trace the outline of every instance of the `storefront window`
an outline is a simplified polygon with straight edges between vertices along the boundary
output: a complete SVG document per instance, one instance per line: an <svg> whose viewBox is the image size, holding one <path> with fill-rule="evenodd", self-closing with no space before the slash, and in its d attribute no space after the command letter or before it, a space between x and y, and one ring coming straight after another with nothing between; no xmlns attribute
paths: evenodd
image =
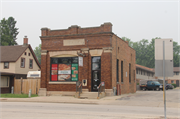
<svg viewBox="0 0 180 119"><path fill-rule="evenodd" d="M78 57L68 57L66 58L51 58L51 81L78 81Z"/></svg>

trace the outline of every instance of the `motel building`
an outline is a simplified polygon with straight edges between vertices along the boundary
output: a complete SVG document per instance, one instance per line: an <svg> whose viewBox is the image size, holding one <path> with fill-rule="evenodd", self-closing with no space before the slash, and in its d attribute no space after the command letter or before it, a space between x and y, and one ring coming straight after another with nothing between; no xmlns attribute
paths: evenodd
<svg viewBox="0 0 180 119"><path fill-rule="evenodd" d="M135 54L135 50L128 46L128 42L125 41L112 32L112 23L105 23L100 26L96 27L92 27L82 28L76 25L71 26L67 29L52 30L48 28L42 28L40 38L42 43L41 52L41 87L39 91L39 95L75 95L78 87L81 86L83 92L87 92L91 93L92 92L97 93L100 85L104 86L105 96L111 96L115 94L121 95L119 94L136 93L136 73Z"/></svg>

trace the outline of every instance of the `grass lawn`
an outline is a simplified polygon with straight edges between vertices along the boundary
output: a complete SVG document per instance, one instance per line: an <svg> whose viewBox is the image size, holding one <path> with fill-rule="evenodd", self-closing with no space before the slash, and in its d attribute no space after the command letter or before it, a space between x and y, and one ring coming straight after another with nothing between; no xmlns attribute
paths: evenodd
<svg viewBox="0 0 180 119"><path fill-rule="evenodd" d="M7 94L0 94L0 97L3 98L28 98L28 94L13 94L9 93ZM35 94L32 94L31 97L37 97L39 95Z"/></svg>

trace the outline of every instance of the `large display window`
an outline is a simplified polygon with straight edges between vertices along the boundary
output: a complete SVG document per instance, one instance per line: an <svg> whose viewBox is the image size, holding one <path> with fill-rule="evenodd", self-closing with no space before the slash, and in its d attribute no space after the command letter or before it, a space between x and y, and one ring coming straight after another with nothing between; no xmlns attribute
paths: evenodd
<svg viewBox="0 0 180 119"><path fill-rule="evenodd" d="M51 81L78 81L78 57L64 57L62 58L51 58Z"/></svg>

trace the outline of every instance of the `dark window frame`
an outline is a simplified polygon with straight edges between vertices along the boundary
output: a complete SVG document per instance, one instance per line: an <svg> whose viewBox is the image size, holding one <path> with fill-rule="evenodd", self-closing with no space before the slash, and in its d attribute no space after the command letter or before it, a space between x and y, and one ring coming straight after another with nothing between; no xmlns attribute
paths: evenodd
<svg viewBox="0 0 180 119"><path fill-rule="evenodd" d="M56 57L54 58L50 58L50 82L78 82L76 81L71 81L73 80L69 81L58 81L58 65L61 64L70 64L71 66L71 75L70 73L71 77L72 80L72 64L76 64L77 63L73 63L73 58L76 58L74 57ZM57 64L57 81L52 81L51 78L52 68L52 64ZM63 59L61 58L71 58L71 63L59 63L59 59ZM78 70L78 81L79 79L79 57L75 57L77 58ZM57 59L57 63L52 63L52 59Z"/></svg>
<svg viewBox="0 0 180 119"><path fill-rule="evenodd" d="M129 63L129 83L131 83L131 63Z"/></svg>
<svg viewBox="0 0 180 119"><path fill-rule="evenodd" d="M123 61L121 61L121 82L123 82Z"/></svg>
<svg viewBox="0 0 180 119"><path fill-rule="evenodd" d="M25 58L21 57L20 66L21 68L25 68ZM24 66L22 66L22 59L24 59Z"/></svg>
<svg viewBox="0 0 180 119"><path fill-rule="evenodd" d="M136 74L134 69L134 83L136 78L135 79Z"/></svg>
<svg viewBox="0 0 180 119"><path fill-rule="evenodd" d="M116 72L116 82L119 82L119 59L117 59L117 63Z"/></svg>
<svg viewBox="0 0 180 119"><path fill-rule="evenodd" d="M33 59L29 59L29 69L33 69ZM30 63L32 60L32 67L30 67Z"/></svg>
<svg viewBox="0 0 180 119"><path fill-rule="evenodd" d="M25 55L28 53L24 52L24 56Z"/></svg>
<svg viewBox="0 0 180 119"><path fill-rule="evenodd" d="M30 53L28 53L28 56L30 56Z"/></svg>
<svg viewBox="0 0 180 119"><path fill-rule="evenodd" d="M4 62L4 69L10 69L9 68L9 64L11 63L7 62ZM6 68L5 67L5 63L8 63L8 67Z"/></svg>

